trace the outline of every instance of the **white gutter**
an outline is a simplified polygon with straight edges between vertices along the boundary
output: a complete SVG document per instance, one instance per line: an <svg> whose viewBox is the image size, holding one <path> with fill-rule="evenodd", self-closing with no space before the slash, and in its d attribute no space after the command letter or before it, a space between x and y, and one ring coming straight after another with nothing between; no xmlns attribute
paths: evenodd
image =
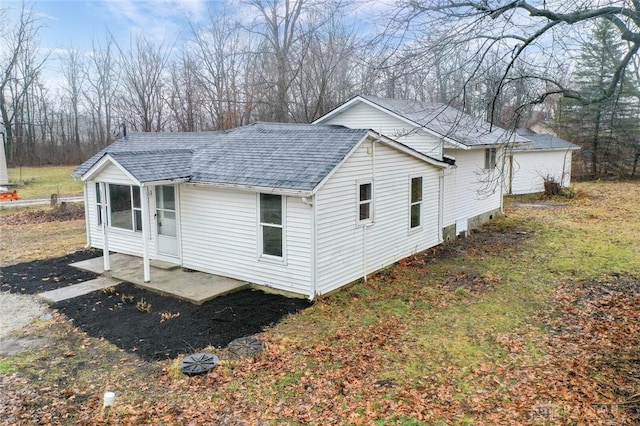
<svg viewBox="0 0 640 426"><path fill-rule="evenodd" d="M317 237L316 227L317 219L317 210L313 198L311 200L306 197L302 197L301 200L304 204L308 205L311 209L311 227L310 231L311 245L310 249L311 251L310 255L311 273L311 289L308 300L313 302L317 294Z"/></svg>
<svg viewBox="0 0 640 426"><path fill-rule="evenodd" d="M288 196L303 198L311 197L313 194L311 190L296 190L292 189L268 187L252 185L246 185L225 183L203 182L195 182L191 181L189 182L185 182L186 185L192 185L198 187L205 187L225 189L231 189L270 194L278 194Z"/></svg>

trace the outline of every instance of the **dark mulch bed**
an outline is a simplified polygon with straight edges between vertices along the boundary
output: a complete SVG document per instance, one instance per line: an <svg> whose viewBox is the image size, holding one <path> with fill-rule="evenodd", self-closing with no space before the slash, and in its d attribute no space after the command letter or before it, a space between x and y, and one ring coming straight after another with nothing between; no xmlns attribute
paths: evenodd
<svg viewBox="0 0 640 426"><path fill-rule="evenodd" d="M91 250L78 251L61 257L22 263L0 268L0 291L8 291L12 293L29 294L35 294L75 284L96 278L96 274L69 266L70 263L77 262L102 255L102 250Z"/></svg>
<svg viewBox="0 0 640 426"><path fill-rule="evenodd" d="M162 296L136 287L128 282L112 288L51 305L71 319L74 324L91 336L106 339L124 350L137 353L141 358L148 360L167 359L198 351L207 346L222 347L237 338L261 332L264 328L277 322L287 315L308 307L310 302L302 299L293 299L253 290L245 290L215 299L199 306L170 297ZM141 311L142 303L146 303L151 312Z"/></svg>
<svg viewBox="0 0 640 426"><path fill-rule="evenodd" d="M128 282L112 288L50 305L72 320L76 326L91 336L105 339L128 352L134 353L146 360L168 359L200 350L208 346L222 347L237 338L255 334L276 323L286 316L308 307L310 303L302 299L292 299L259 291L246 290L218 298L199 306L170 297L162 296L136 287ZM84 272L67 265L73 262L101 255L100 251L89 250L78 252L62 257L13 265L2 269L1 290L16 293L33 294L73 284L95 278L95 274ZM137 304L143 300L149 305L150 312L140 311Z"/></svg>

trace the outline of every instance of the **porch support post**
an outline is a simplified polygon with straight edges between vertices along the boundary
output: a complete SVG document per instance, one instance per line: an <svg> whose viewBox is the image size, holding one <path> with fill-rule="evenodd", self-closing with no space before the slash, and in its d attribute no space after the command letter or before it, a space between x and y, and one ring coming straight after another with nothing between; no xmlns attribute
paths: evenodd
<svg viewBox="0 0 640 426"><path fill-rule="evenodd" d="M107 223L109 219L108 216L107 199L107 184L102 181L99 185L99 189L101 192L101 196L100 198L102 202L101 210L102 220L103 248L103 267L104 271L111 271L110 264L109 250L108 235L108 225Z"/></svg>
<svg viewBox="0 0 640 426"><path fill-rule="evenodd" d="M151 279L150 274L149 241L150 231L149 201L148 196L149 198L148 187L141 185L141 213L142 217L143 259L143 266L144 282L150 282Z"/></svg>

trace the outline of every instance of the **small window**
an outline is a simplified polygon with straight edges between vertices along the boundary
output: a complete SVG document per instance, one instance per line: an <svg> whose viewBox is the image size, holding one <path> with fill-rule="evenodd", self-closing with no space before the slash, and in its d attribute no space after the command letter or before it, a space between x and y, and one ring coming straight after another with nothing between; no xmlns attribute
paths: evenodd
<svg viewBox="0 0 640 426"><path fill-rule="evenodd" d="M485 149L485 169L490 170L496 167L496 163L497 149L495 148L489 148Z"/></svg>
<svg viewBox="0 0 640 426"><path fill-rule="evenodd" d="M422 181L423 183L422 177L415 177L411 178L410 211L410 227L411 229L419 227L421 224L422 198L423 190Z"/></svg>
<svg viewBox="0 0 640 426"><path fill-rule="evenodd" d="M111 226L124 229L131 230L138 232L142 231L142 216L141 207L140 188L136 186L119 185L115 184L108 184L109 190L110 214Z"/></svg>
<svg viewBox="0 0 640 426"><path fill-rule="evenodd" d="M283 234L283 201L282 196L271 194L260 194L259 203L259 214L262 254L282 258L283 256L283 245L284 241Z"/></svg>
<svg viewBox="0 0 640 426"><path fill-rule="evenodd" d="M101 192L100 183L95 183L96 199L97 224L100 226L103 224L102 212L103 204L102 196Z"/></svg>
<svg viewBox="0 0 640 426"><path fill-rule="evenodd" d="M359 221L365 221L371 219L372 209L372 183L364 183L358 185L358 209Z"/></svg>

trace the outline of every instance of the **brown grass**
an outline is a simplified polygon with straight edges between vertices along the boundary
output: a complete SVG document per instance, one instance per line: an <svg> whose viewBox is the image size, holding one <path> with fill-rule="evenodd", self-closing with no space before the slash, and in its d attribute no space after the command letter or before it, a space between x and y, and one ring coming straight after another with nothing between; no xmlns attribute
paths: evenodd
<svg viewBox="0 0 640 426"><path fill-rule="evenodd" d="M16 218L26 214L31 214L44 211L51 211L50 207L27 208L25 209L9 208L0 210L0 263L0 267L18 263L61 256L83 248L86 242L85 223L84 219L79 219L67 221L56 221L28 224L12 224Z"/></svg>

